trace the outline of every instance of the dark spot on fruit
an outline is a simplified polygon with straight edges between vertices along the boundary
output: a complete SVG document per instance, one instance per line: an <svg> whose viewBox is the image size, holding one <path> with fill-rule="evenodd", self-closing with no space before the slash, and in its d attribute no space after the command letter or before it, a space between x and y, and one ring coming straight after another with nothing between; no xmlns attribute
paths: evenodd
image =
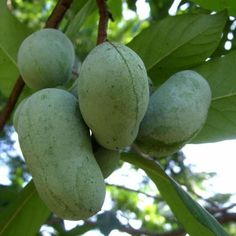
<svg viewBox="0 0 236 236"><path fill-rule="evenodd" d="M48 96L44 94L42 95L41 96L41 100L45 100L47 97Z"/></svg>

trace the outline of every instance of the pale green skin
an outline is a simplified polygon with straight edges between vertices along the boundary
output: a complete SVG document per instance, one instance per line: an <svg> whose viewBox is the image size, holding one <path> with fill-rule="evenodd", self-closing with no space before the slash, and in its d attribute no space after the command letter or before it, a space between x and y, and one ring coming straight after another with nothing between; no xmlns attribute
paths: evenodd
<svg viewBox="0 0 236 236"><path fill-rule="evenodd" d="M56 86L65 84L71 77L72 73L72 68L74 63L75 57L74 49L73 45L67 36L60 31L55 29L43 29L33 33L24 40L19 48L17 62L20 74L22 75L23 79L28 87L32 89L37 90L44 88L56 87Z"/></svg>
<svg viewBox="0 0 236 236"><path fill-rule="evenodd" d="M85 219L95 214L101 209L105 195L105 186L103 176L99 167L94 157L92 150L89 132L82 119L79 110L76 98L71 93L59 89L52 88L40 90L27 99L17 112L14 121L18 134L21 149L33 178L36 188L40 196L50 210L63 219L74 220L78 220Z"/></svg>
<svg viewBox="0 0 236 236"><path fill-rule="evenodd" d="M94 153L95 158L102 172L104 178L106 178L110 176L117 168L119 163L120 158L120 154L119 151L115 151L106 149L102 147L99 147Z"/></svg>
<svg viewBox="0 0 236 236"><path fill-rule="evenodd" d="M89 54L82 65L78 80L78 93L80 109L83 117L86 123L91 129L98 143L108 149L114 150L128 146L133 143L137 135L140 123L146 112L149 100L149 88L148 79L145 67L139 56L129 48L123 45L116 43L105 42L94 48Z"/></svg>
<svg viewBox="0 0 236 236"><path fill-rule="evenodd" d="M146 115L141 123L139 132L136 143L144 153L150 154L159 157L170 155L177 151L195 136L202 128L206 120L211 100L211 90L206 80L201 75L194 71L187 70L176 73L172 76L151 95L150 101Z"/></svg>

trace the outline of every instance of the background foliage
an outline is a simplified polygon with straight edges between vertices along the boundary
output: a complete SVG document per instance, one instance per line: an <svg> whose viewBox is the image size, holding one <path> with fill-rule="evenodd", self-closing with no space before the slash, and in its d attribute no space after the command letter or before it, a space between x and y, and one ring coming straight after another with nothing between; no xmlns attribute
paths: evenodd
<svg viewBox="0 0 236 236"><path fill-rule="evenodd" d="M158 160L154 158L149 160L137 155L133 149L123 152L120 167L107 182L107 194L106 207L97 215L87 220L78 222L77 226L69 230L66 223L61 219L51 214L37 194L32 181L22 190L26 183L30 182L30 175L24 162L16 147L15 131L10 120L0 137L0 166L7 166L9 170L9 185L0 185L0 235L42 235L47 231L54 235L92 235L101 233L103 235L140 235L186 235L186 231L191 235L221 235L236 235L236 214L231 194L216 194L206 198L207 189L203 185L204 181L214 176L214 173L195 173L190 165L186 165L185 157L181 151L173 155ZM235 44L236 24L236 3L232 0L225 1L197 0L192 1L152 0L145 1L150 10L148 18L142 19L138 5L140 1L130 0L108 0L108 6L115 20L109 23L109 39L127 44L141 56L147 68L149 76L152 80L155 88L159 86L172 74L183 69L194 69L203 75L208 81L212 89L213 97L206 125L192 143L209 142L235 138L236 100L235 64L236 60ZM41 1L33 0L14 0L8 1L0 0L0 109L4 107L18 75L16 60L17 51L22 40L30 33L43 27L46 20L57 3L53 0L45 0ZM75 45L78 60L80 64L96 43L98 14L96 1L92 0L74 1L60 25L60 29L66 33ZM223 229L205 210L195 203L192 199L204 206L223 226ZM29 89L25 88L20 100L32 93ZM128 185L125 185L127 178L136 180ZM182 185L188 194L178 186Z"/></svg>

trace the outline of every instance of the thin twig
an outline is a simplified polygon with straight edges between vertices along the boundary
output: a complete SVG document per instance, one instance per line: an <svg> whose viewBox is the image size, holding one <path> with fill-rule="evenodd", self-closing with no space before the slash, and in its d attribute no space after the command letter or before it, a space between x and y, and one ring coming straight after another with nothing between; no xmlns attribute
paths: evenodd
<svg viewBox="0 0 236 236"><path fill-rule="evenodd" d="M97 1L97 5L99 10L99 15L100 15L98 27L97 41L97 45L102 43L106 41L107 39L107 30L109 18L112 19L113 19L111 14L108 10L107 3L106 5L106 0L95 0Z"/></svg>
<svg viewBox="0 0 236 236"><path fill-rule="evenodd" d="M21 93L23 90L25 84L21 76L19 76L12 90L7 102L0 115L0 132L1 132L7 121L10 117L13 110ZM62 1L58 1L58 2L45 24L45 28L57 28L59 24L63 18L67 10L70 6L73 1L74 0L60 0Z"/></svg>
<svg viewBox="0 0 236 236"><path fill-rule="evenodd" d="M139 190L137 190L125 187L126 186L112 184L106 183L107 186L113 187L125 190L126 191L128 191L133 192L138 194L142 194L150 198L152 198L159 201L159 202L162 201L163 201L163 199L158 197L159 196L152 195Z"/></svg>
<svg viewBox="0 0 236 236"><path fill-rule="evenodd" d="M139 228L141 229L135 229L130 226L120 225L117 229L122 232L124 232L128 233L132 235L137 235L142 236L140 235L153 236L183 236L187 233L182 229L177 229L172 231L166 232L161 232L159 233L155 232L151 232L145 229ZM89 220L85 220L84 223L91 226L96 227L98 227L97 222Z"/></svg>

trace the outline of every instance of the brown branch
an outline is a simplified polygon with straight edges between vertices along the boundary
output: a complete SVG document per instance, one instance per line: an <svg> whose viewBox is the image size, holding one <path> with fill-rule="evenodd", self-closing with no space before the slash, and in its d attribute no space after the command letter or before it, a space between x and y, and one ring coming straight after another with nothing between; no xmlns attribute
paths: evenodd
<svg viewBox="0 0 236 236"><path fill-rule="evenodd" d="M60 23L64 16L66 12L69 8L73 0L60 0L62 1L58 1L58 2L48 19L45 24L45 28L58 28L59 23Z"/></svg>
<svg viewBox="0 0 236 236"><path fill-rule="evenodd" d="M128 233L132 235L136 235L143 236L141 235L152 236L185 236L187 232L182 229L173 230L168 232L159 232L159 233L148 231L144 229L135 229L129 226L124 226L118 229L120 230L120 231Z"/></svg>
<svg viewBox="0 0 236 236"><path fill-rule="evenodd" d="M230 223L232 222L236 223L236 213L225 212L223 213L219 216L216 217L216 219L217 219L219 223L224 224Z"/></svg>
<svg viewBox="0 0 236 236"><path fill-rule="evenodd" d="M235 202L234 204L233 202L232 204L226 207L224 207L220 208L219 206L215 207L205 207L207 211L208 211L212 214L218 214L222 213L223 214L229 210L230 210L236 206Z"/></svg>
<svg viewBox="0 0 236 236"><path fill-rule="evenodd" d="M126 186L112 184L106 183L107 186L118 188L126 191L133 192L138 194L142 194L148 197L148 198L152 198L159 201L159 202L162 201L163 201L163 199L158 197L159 196L152 195L139 190L137 190L125 187Z"/></svg>
<svg viewBox="0 0 236 236"><path fill-rule="evenodd" d="M186 231L183 229L178 229L170 231L164 232L152 232L145 229L139 228L141 229L135 229L133 228L129 225L122 225L116 229L120 230L119 231L128 233L132 235L137 235L142 236L140 235L153 236L184 236L186 235ZM235 223L236 221L236 213L225 212L219 216L215 217L218 222L222 224L233 223ZM98 227L96 222L89 220L85 220L84 223L91 226Z"/></svg>
<svg viewBox="0 0 236 236"><path fill-rule="evenodd" d="M7 102L0 115L0 132L1 132L7 121L10 117L13 110L21 93L23 90L24 86L24 82L21 76L19 76L12 90ZM57 28L60 22L63 18L67 10L70 6L73 0L60 0L62 1L58 1L58 2L48 19L45 24L45 28Z"/></svg>
<svg viewBox="0 0 236 236"><path fill-rule="evenodd" d="M97 5L99 10L99 15L100 15L98 27L97 41L97 45L102 43L106 41L107 39L107 30L109 18L113 20L111 13L108 10L107 3L106 5L106 0L95 0L97 1Z"/></svg>
<svg viewBox="0 0 236 236"><path fill-rule="evenodd" d="M126 226L122 225L117 228L119 231L128 233L132 235L135 235L139 236L143 235L150 236L182 236L186 235L186 233L183 229L179 229L167 232L161 232L159 233L148 231L144 229L135 229L130 226ZM97 222L89 220L85 220L84 223L91 226L96 227L98 227Z"/></svg>
<svg viewBox="0 0 236 236"><path fill-rule="evenodd" d="M7 121L9 119L12 112L23 89L25 84L22 78L20 77L19 77L16 82L8 99L7 103L4 108L0 115L0 132L1 132Z"/></svg>

